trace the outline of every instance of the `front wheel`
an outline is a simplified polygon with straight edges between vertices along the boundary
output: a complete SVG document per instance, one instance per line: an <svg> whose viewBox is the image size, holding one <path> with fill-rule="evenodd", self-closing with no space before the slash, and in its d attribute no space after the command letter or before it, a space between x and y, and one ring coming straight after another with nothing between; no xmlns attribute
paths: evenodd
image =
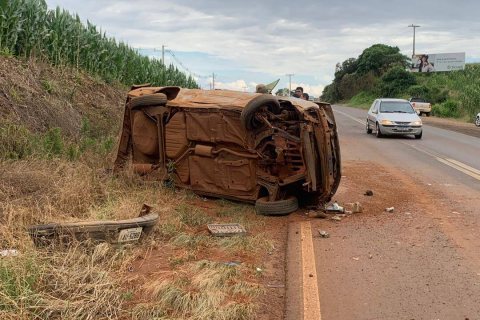
<svg viewBox="0 0 480 320"><path fill-rule="evenodd" d="M255 208L258 213L262 215L285 215L289 214L298 210L298 201L296 197L292 196L288 196L284 198L286 199L270 202L268 197L259 198L255 204Z"/></svg>
<svg viewBox="0 0 480 320"><path fill-rule="evenodd" d="M380 130L379 125L377 122L376 127L376 137L378 138L382 138L383 136L383 135Z"/></svg>
<svg viewBox="0 0 480 320"><path fill-rule="evenodd" d="M475 123L477 127L480 127L480 115L478 118L477 116Z"/></svg>
<svg viewBox="0 0 480 320"><path fill-rule="evenodd" d="M417 135L415 135L415 139L422 139L423 131L419 134Z"/></svg>
<svg viewBox="0 0 480 320"><path fill-rule="evenodd" d="M366 126L366 130L367 134L371 134L372 132L372 130L369 125L368 121L367 119Z"/></svg>

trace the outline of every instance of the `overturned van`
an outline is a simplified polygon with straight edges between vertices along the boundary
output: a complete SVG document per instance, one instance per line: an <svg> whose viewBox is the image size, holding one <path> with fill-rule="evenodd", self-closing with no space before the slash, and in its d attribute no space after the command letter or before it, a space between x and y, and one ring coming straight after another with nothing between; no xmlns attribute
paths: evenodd
<svg viewBox="0 0 480 320"><path fill-rule="evenodd" d="M161 180L172 179L176 187L187 188L201 195L255 203L258 212L265 215L286 214L296 211L299 203L307 205L321 205L331 200L339 185L341 174L340 150L335 119L330 105L326 103L316 103L288 97L278 97L273 95L222 90L203 90L174 87L152 87L148 85L133 86L127 97L123 124L115 166L115 171L119 172L130 160L132 169L138 174Z"/></svg>

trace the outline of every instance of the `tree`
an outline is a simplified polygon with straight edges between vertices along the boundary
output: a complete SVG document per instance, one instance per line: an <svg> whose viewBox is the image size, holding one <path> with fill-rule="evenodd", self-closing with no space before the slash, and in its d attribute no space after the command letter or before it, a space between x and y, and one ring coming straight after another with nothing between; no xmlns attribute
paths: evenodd
<svg viewBox="0 0 480 320"><path fill-rule="evenodd" d="M393 98L400 94L405 92L412 86L416 84L415 76L410 73L406 71L402 66L396 66L385 73L381 78L381 83L380 87L383 97L389 98Z"/></svg>
<svg viewBox="0 0 480 320"><path fill-rule="evenodd" d="M399 66L406 67L408 59L406 56L401 54L398 47L392 47L387 45L381 44L376 44L364 50L358 59L357 68L357 72L360 74L364 74L373 71L379 75L383 73L392 67Z"/></svg>
<svg viewBox="0 0 480 320"><path fill-rule="evenodd" d="M275 94L277 96L289 96L289 90L288 88L284 88L282 89L278 89Z"/></svg>

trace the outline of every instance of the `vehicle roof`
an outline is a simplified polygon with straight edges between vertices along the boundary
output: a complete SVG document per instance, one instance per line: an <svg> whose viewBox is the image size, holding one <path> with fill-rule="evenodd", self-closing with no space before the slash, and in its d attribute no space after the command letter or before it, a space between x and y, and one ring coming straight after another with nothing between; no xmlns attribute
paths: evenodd
<svg viewBox="0 0 480 320"><path fill-rule="evenodd" d="M394 102L392 101L403 102L408 102L407 100L403 99L386 98L385 98L380 98L376 100L385 101L390 101Z"/></svg>
<svg viewBox="0 0 480 320"><path fill-rule="evenodd" d="M134 98L143 95L158 93L166 93L168 100L168 105L183 108L207 108L220 109L241 110L253 99L262 94L238 91L226 90L213 90L187 89L176 87L143 87L132 90L128 93L129 97ZM289 97L274 96L281 102L288 101L293 105L301 109L306 110L320 107L315 103L310 101Z"/></svg>

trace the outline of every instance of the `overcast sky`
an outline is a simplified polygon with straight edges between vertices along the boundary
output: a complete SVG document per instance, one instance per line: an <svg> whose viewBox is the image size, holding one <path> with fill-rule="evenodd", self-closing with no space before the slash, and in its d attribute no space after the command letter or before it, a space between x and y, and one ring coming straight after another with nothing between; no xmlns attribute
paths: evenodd
<svg viewBox="0 0 480 320"><path fill-rule="evenodd" d="M371 0L325 1L245 0L241 1L215 0L177 0L173 1L153 0L134 1L130 0L46 0L50 7L59 6L72 12L77 12L84 21L88 20L118 40L123 40L134 47L158 49L165 44L193 72L210 78L198 79L203 88L208 88L212 73L217 75L217 87L252 91L257 83L267 83L280 78L280 86L288 87L287 73L293 73L292 86L302 85L308 93L318 96L326 85L331 82L336 64L350 57L356 57L368 46L379 43L397 46L407 55L412 55L412 28L407 28L411 23L418 24L416 53L467 52L467 62L480 61L480 0L450 1L401 1ZM166 53L166 61L177 64L170 55ZM151 51L144 51L148 56L162 55Z"/></svg>

